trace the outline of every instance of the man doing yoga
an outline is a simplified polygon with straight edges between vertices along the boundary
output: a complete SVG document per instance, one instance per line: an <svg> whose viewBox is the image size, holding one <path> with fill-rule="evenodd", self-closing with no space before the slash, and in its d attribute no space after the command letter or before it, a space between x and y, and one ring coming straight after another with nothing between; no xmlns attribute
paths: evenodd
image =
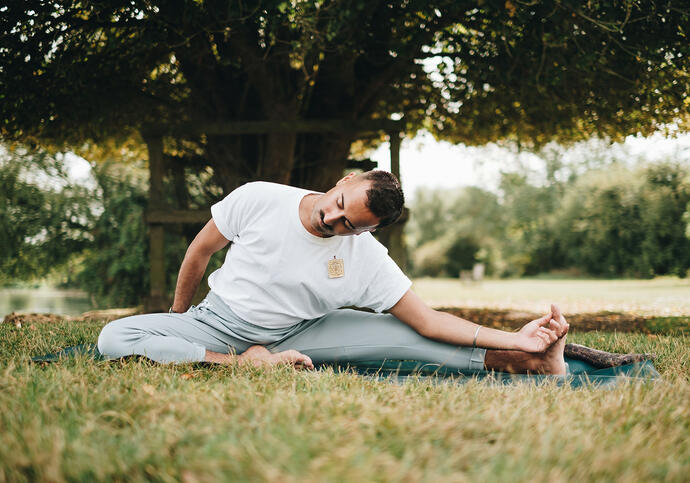
<svg viewBox="0 0 690 483"><path fill-rule="evenodd" d="M357 175L350 173L324 194L272 183L254 182L239 187L211 208L211 219L190 244L179 272L171 313L137 315L112 322L103 328L97 344L102 355L114 358L137 354L159 362L209 361L216 362L288 363L311 368L314 362L351 362L386 359L423 361L468 371L485 369L520 373L565 374L566 368L563 355L568 324L555 305L548 314L525 325L520 331L512 333L485 327L430 308L410 289L411 283L370 233L397 220L405 203L399 181L388 172L376 170ZM208 278L210 292L198 306L189 306L212 254L230 244L223 265ZM375 313L339 308L347 305L373 309Z"/></svg>

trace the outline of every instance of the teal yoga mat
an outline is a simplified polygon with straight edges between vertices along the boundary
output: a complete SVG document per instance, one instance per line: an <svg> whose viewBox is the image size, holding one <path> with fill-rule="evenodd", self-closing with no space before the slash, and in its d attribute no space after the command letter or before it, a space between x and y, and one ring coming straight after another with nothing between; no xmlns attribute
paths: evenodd
<svg viewBox="0 0 690 483"><path fill-rule="evenodd" d="M582 361L565 358L569 368L569 374L565 376L513 374L493 371L461 371L436 364L417 361L363 361L355 363L319 365L318 368L331 366L338 370L351 370L361 375L372 376L382 379L393 378L401 382L409 378L432 377L441 380L450 380L463 383L473 379L483 380L500 385L508 385L523 382L542 384L568 385L574 388L585 386L612 387L619 384L636 380L643 381L661 380L661 377L651 361L647 361L622 366L599 369Z"/></svg>
<svg viewBox="0 0 690 483"><path fill-rule="evenodd" d="M427 378L462 383L474 379L484 380L501 385L506 385L523 382L542 384L570 385L575 388L584 386L611 387L623 383L636 380L652 381L662 379L651 360L622 366L599 369L582 361L566 358L570 372L567 376L511 374L500 372L478 371L461 371L437 364L420 361L396 361L392 360L374 361L363 361L343 363L315 364L316 369L332 368L337 371L351 371L364 376L374 377L383 380L392 380L403 382L409 378ZM99 361L105 360L98 350L96 344L85 344L66 348L58 352L31 358L34 363L51 363L73 357L85 357Z"/></svg>

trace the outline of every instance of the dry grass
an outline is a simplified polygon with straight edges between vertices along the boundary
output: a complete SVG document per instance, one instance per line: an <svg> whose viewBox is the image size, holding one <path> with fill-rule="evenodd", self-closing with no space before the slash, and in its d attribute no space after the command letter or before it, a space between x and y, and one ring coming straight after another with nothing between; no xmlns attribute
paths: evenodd
<svg viewBox="0 0 690 483"><path fill-rule="evenodd" d="M64 323L19 328L6 324L0 325L0 481L66 481L70 480L185 481L251 480L264 481L583 481L636 481L645 480L686 481L690 466L690 351L687 337L594 333L574 334L572 340L611 350L657 351L664 382L624 385L612 390L579 389L525 385L495 387L478 382L437 384L424 379L403 384L380 382L349 374L297 372L286 367L263 370L235 367L158 366L143 362L103 363L77 359L43 367L27 362L27 356L95 340L100 322Z"/></svg>
<svg viewBox="0 0 690 483"><path fill-rule="evenodd" d="M523 310L540 313L547 311L550 304L556 302L565 313L575 313L608 311L615 312L633 312L639 315L670 316L690 316L690 279L680 279L673 277L663 277L651 280L555 280L537 279L487 280L480 282L463 282L456 279L415 279L413 288L422 298L435 307L468 307Z"/></svg>

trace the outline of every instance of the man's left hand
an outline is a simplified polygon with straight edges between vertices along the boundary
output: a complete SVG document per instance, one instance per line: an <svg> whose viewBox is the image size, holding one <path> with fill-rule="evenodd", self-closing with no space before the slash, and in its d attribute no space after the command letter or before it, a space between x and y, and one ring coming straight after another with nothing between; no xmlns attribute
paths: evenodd
<svg viewBox="0 0 690 483"><path fill-rule="evenodd" d="M551 305L551 312L538 319L532 321L523 326L517 334L517 349L523 351L532 353L545 351L568 332L569 326L556 305Z"/></svg>

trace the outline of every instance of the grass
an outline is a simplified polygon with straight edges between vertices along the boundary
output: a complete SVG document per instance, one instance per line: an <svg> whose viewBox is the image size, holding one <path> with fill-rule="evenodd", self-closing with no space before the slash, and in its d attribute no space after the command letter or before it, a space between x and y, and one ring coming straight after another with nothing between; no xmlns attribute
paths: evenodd
<svg viewBox="0 0 690 483"><path fill-rule="evenodd" d="M457 279L415 279L413 288L421 297L433 306L490 307L496 309L510 309L525 310L540 313L547 311L550 303L557 302L565 313L598 312L602 311L619 312L633 312L639 315L670 316L690 316L690 279L681 279L673 277L661 277L650 280L565 280L531 279L487 280L480 282L463 282Z"/></svg>
<svg viewBox="0 0 690 483"><path fill-rule="evenodd" d="M29 356L96 340L102 322L63 323L0 327L0 482L31 481L249 481L583 481L688 481L690 459L690 337L653 334L590 332L572 334L569 340L613 351L657 352L657 367L665 380L659 383L631 383L607 390L522 384L506 387L472 381L464 385L421 380L398 384L327 371L317 373L299 372L286 368L258 369L234 366L203 368L192 365L155 365L140 361L106 363L77 358L44 367L27 362Z"/></svg>
<svg viewBox="0 0 690 483"><path fill-rule="evenodd" d="M575 341L619 351L642 350L658 352L663 384L628 384L612 390L580 389L531 386L495 387L473 382L464 385L434 384L424 379L402 385L374 381L349 374L297 372L285 367L263 370L235 367L158 366L142 362L100 363L79 359L43 367L26 362L28 356L95 339L101 323L72 324L65 322L33 329L0 325L0 481L128 480L187 481L247 480L319 481L512 480L559 481L587 479L629 481L642 479L684 481L690 468L690 352L687 338L633 334L584 333L573 337Z"/></svg>

